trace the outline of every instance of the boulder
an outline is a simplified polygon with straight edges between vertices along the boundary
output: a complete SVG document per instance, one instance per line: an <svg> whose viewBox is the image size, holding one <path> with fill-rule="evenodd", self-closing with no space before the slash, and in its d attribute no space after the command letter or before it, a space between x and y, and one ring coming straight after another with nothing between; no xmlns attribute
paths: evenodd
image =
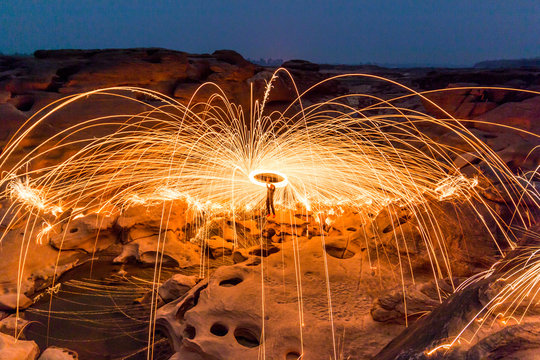
<svg viewBox="0 0 540 360"><path fill-rule="evenodd" d="M197 281L197 276L188 276L181 274L176 274L162 284L158 289L158 293L162 300L167 303L173 300L177 299L196 285Z"/></svg>
<svg viewBox="0 0 540 360"><path fill-rule="evenodd" d="M121 256L116 258L115 261L122 262L127 261L129 257L137 259L144 264L154 264L157 262L162 262L171 266L178 266L184 268L200 264L200 248L198 244L184 241L179 238L177 233L170 230L162 230L161 233L157 230L141 227L135 227L129 230L127 242L133 247L129 249L130 253L128 258ZM134 255L136 250L139 255Z"/></svg>
<svg viewBox="0 0 540 360"><path fill-rule="evenodd" d="M208 240L204 243L209 250L213 258L217 258L226 256L230 256L233 252L234 248L232 241L226 241L222 238L218 236L214 236Z"/></svg>
<svg viewBox="0 0 540 360"><path fill-rule="evenodd" d="M73 350L51 346L46 349L40 356L38 360L78 360L79 358L77 352L73 351Z"/></svg>
<svg viewBox="0 0 540 360"><path fill-rule="evenodd" d="M36 343L33 341L16 340L15 338L11 336L6 334L0 333L0 360L35 360L39 353L39 349Z"/></svg>
<svg viewBox="0 0 540 360"><path fill-rule="evenodd" d="M466 352L466 360L497 359L507 359L534 360L538 359L540 352L540 323L525 323L527 324L516 325L507 327L484 338Z"/></svg>
<svg viewBox="0 0 540 360"><path fill-rule="evenodd" d="M88 59L82 59L77 66L73 66L64 73L57 75L65 78L63 83L58 90L63 93L70 93L81 92L103 87L117 86L121 84L149 88L169 94L175 81L186 78L186 73L188 62L186 53L159 49L121 49L96 52Z"/></svg>
<svg viewBox="0 0 540 360"><path fill-rule="evenodd" d="M161 204L145 206L142 205L132 206L126 209L118 218L116 223L119 227L127 229L134 227L136 225L144 225L143 228L182 231L186 223L186 215L187 205L181 201L168 201ZM162 221L162 216L164 210L166 215L164 217L167 221Z"/></svg>
<svg viewBox="0 0 540 360"><path fill-rule="evenodd" d="M445 90L432 92L425 94L422 103L427 112L439 118L445 118L449 117L442 110L446 112L457 119L474 119L483 116L502 105L523 102L534 95L514 90L500 89L470 89L470 87L481 87L476 83L450 83ZM485 130L486 124L471 123L470 126ZM456 90L451 89L456 88Z"/></svg>
<svg viewBox="0 0 540 360"><path fill-rule="evenodd" d="M478 117L479 120L494 124L476 123L473 126L481 130L498 133L499 132L507 132L507 129L496 125L516 127L516 128L529 131L536 134L540 133L540 96L536 96L519 102L507 102L485 113Z"/></svg>
<svg viewBox="0 0 540 360"><path fill-rule="evenodd" d="M50 286L53 278L58 278L61 274L77 265L86 255L79 252L59 252L53 248L45 241L41 242L36 241L37 232L41 230L41 226L36 226L33 233L26 234L19 229L14 229L4 234L0 250L0 274L2 274L2 287L0 287L0 302L5 308L12 310L16 307L17 289L20 289L20 304L26 307L31 304L29 297L39 290ZM25 257L24 268L19 273L21 245L24 239L28 251Z"/></svg>
<svg viewBox="0 0 540 360"><path fill-rule="evenodd" d="M538 328L538 312L530 306L529 300L523 300L522 304L517 303L515 298L502 296L501 290L508 285L508 271L523 263L523 257L530 258L532 251L528 245L524 244L506 254L505 261L496 263L484 276L478 277L456 290L448 289L448 284L441 286L442 294L450 294L427 315L420 318L405 329L382 349L374 358L378 360L419 359L433 359L445 360L470 359L474 360L487 359L536 359L531 355L536 353L540 343ZM500 314L487 312L486 305L496 303L504 313L504 309L513 310L506 313L507 319L503 321L499 318ZM460 341L456 341L449 351L439 346L453 341L459 333L461 337ZM520 324L516 325L508 319L519 319ZM433 298L433 288L427 292L423 292ZM455 280L456 286L461 280ZM428 356L430 350L435 350Z"/></svg>
<svg viewBox="0 0 540 360"><path fill-rule="evenodd" d="M279 76L273 80L271 86L272 86L267 99L267 103L278 102L291 102L295 100L297 96L294 89L292 82L284 76ZM246 81L253 84L253 89L254 97L261 99L263 99L268 84L271 80L274 73L269 71L261 71Z"/></svg>
<svg viewBox="0 0 540 360"><path fill-rule="evenodd" d="M15 291L10 293L5 293L0 295L0 310L4 310L11 311L17 309L17 305L20 309L25 309L29 307L34 302L22 293L18 295ZM18 298L18 303L17 301Z"/></svg>
<svg viewBox="0 0 540 360"><path fill-rule="evenodd" d="M100 216L96 214L91 214L80 218L74 219L63 225L61 230L50 235L50 243L54 248L64 250L73 250L78 249L83 250L89 253L93 253L107 248L116 242L117 236L111 230L114 222L113 218Z"/></svg>
<svg viewBox="0 0 540 360"><path fill-rule="evenodd" d="M1 320L0 321L0 332L13 336L15 335L19 339L25 339L25 334L24 332L27 326L30 322L24 319L19 316L19 318L14 314L13 314Z"/></svg>
<svg viewBox="0 0 540 360"><path fill-rule="evenodd" d="M444 294L452 293L453 289L451 284L448 280L444 281L440 280L437 284L433 281L425 283L414 284L405 288L399 287L376 299L371 310L371 315L374 320L380 322L391 322L403 324L410 323L427 314L432 310L436 308L446 296ZM454 286L460 285L456 278L454 281Z"/></svg>
<svg viewBox="0 0 540 360"><path fill-rule="evenodd" d="M124 245L123 245L121 253L112 261L115 263L130 263L137 262L140 260L139 249L139 245L136 243L129 243Z"/></svg>
<svg viewBox="0 0 540 360"><path fill-rule="evenodd" d="M223 49L225 50L217 50L212 53L212 56L216 58L217 60L225 62L229 64L240 66L254 66L249 61L245 60L243 56L237 52L233 50L229 50Z"/></svg>
<svg viewBox="0 0 540 360"><path fill-rule="evenodd" d="M412 209L400 208L390 205L378 214L373 223L373 233L369 238L367 248L372 258L377 258L382 253L394 263L398 262L400 256L406 263L406 267L410 268L414 274L433 274L432 262L436 261L440 264L450 264L443 269L445 277L453 276L463 277L472 275L481 268L488 267L495 262L499 254L498 246L503 248L509 245L502 240L498 245L489 234L496 231L496 224L490 214L491 209L484 203L480 201L459 205L459 216L455 216L458 207L451 201L431 201L427 204L430 210L419 208ZM437 221L437 227L429 226L429 221ZM484 216L483 220L479 218L478 214Z"/></svg>

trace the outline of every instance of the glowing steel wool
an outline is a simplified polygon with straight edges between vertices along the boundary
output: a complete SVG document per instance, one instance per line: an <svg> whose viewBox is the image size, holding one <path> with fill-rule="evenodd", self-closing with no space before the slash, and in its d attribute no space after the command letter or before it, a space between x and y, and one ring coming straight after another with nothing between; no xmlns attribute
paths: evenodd
<svg viewBox="0 0 540 360"><path fill-rule="evenodd" d="M251 181L253 183L260 186L266 186L267 183L271 183L275 186L279 188L285 187L288 183L287 176L279 171L271 170L256 170L249 173L249 178Z"/></svg>

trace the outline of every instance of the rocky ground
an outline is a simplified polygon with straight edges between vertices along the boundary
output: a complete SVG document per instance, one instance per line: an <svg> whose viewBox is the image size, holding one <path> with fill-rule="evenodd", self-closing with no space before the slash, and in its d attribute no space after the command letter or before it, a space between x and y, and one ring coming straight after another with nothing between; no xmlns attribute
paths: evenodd
<svg viewBox="0 0 540 360"><path fill-rule="evenodd" d="M533 230L521 232L514 230L518 248L511 250L501 231L483 209L494 209L501 220L514 224L515 214L508 210L509 199L495 189L504 185L500 179L493 178L494 187L481 191L482 206L441 201L432 206L450 270L435 271L431 265L437 254L424 244L417 216L412 216L409 209L389 209L367 218L351 211L340 214L322 229L310 212L278 211L277 217L268 219L256 211L236 221L218 218L212 225L208 242L193 242L193 225L186 217L184 203L171 203L172 214L165 228L160 225L162 207L134 207L114 218L91 215L72 221L66 229L56 229L40 244L22 225L6 234L0 246L0 359L78 359L77 352L54 346L54 340L40 349L26 330L24 309L31 313L38 302L55 295L55 285L78 267L106 253L121 270L114 270L129 282L138 276L123 266L154 268L158 241L166 238L162 263L174 271L165 271L156 290L140 284L132 299L148 310L152 303L157 304L156 329L169 337L171 348L165 359L256 359L265 354L267 359L394 359L538 359L540 354L539 311L532 307L520 323L494 317L487 327L469 329L465 341L429 355L426 351L449 341L494 297L504 269L500 268L460 291L453 291L466 279L487 270L501 258L501 250L509 258L526 247L538 246L538 202L527 200L518 209ZM540 82L540 69L388 69L376 67L324 66L302 61L291 61L284 64L297 83L300 92L330 76L352 72L370 74L366 77L341 78L327 83L305 97L305 105L351 92L389 99L409 94L410 90L375 78L386 77L416 91L428 91L424 97L406 97L395 104L441 118L453 116L496 152L511 171L530 178L540 162L538 156L540 122ZM251 85L254 98L261 98L274 69L255 66L231 50L199 55L160 49L128 49L124 50L84 50L38 51L31 57L0 57L0 147L4 147L20 126L43 106L68 95L103 87L136 86L158 91L186 104L202 82L216 82L232 102L249 109ZM23 154L60 129L94 116L139 111L119 101L96 98L64 115L52 118L43 130L28 138L19 151ZM489 178L489 170L458 137L429 126L422 130L436 141L454 146L461 154L454 161L465 175L482 169ZM296 98L295 89L284 76L276 80L268 101L268 109L281 109ZM4 228L13 215L8 213L8 200L3 198L0 207ZM366 107L375 101L366 97L348 105ZM243 248L233 248L235 229L243 241ZM70 154L51 153L51 161L60 161ZM211 90L204 88L194 99L205 99ZM130 359L147 357L144 351ZM522 129L516 131L492 123ZM538 176L532 184L538 190ZM526 90L519 93L505 88ZM202 264L204 269L191 275ZM93 358L108 358L106 353Z"/></svg>

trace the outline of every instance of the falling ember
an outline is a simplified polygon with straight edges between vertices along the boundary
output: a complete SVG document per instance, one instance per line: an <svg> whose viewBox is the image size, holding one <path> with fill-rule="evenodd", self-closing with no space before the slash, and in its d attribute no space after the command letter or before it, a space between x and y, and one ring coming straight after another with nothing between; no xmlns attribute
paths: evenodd
<svg viewBox="0 0 540 360"><path fill-rule="evenodd" d="M118 87L87 92L59 103L49 113L59 112L75 101L83 102L89 96L101 95L125 97L130 94L144 94L161 100L164 104L141 116L130 116L131 122L124 122L118 131L97 139L77 140L83 146L74 156L40 174L20 174L21 167L13 170L1 182L8 182L11 196L23 203L43 210L56 212L59 202L64 209L83 208L79 213L88 214L104 206L119 210L138 204L152 204L172 200L183 200L196 211L234 211L253 208L253 199L260 198L260 187L271 181L278 189L275 202L286 208L294 209L299 205L314 211L326 211L342 206L377 212L389 204L416 206L434 198L441 200L473 196L478 179L468 179L452 166L453 148L436 143L417 131L412 131L418 115L396 120L382 116L366 117L362 112L345 106L330 117L324 103L311 106L291 116L274 112L269 116L256 111L257 118L244 119L242 111L235 112L226 99L216 96L204 107L188 108L155 92L133 87ZM60 149L81 129L99 128L102 124L92 119L65 130L41 145ZM3 160L12 152L18 140L14 140L2 156ZM452 130L444 122L423 118L438 126ZM416 142L422 142L431 152L421 151ZM27 181L7 180L25 175ZM39 146L27 158L38 156ZM46 119L37 117L36 127Z"/></svg>
<svg viewBox="0 0 540 360"><path fill-rule="evenodd" d="M45 222L44 222L42 226L42 228L39 232L36 237L36 242L39 244L43 244L44 242L43 240L53 228L53 226Z"/></svg>
<svg viewBox="0 0 540 360"><path fill-rule="evenodd" d="M275 184L276 203L283 212L291 214L290 235L294 256L300 333L310 327L303 317L299 243L297 219L306 219L306 239L312 240L310 225L319 231L320 249L328 251L325 229L331 229L348 210L372 225L379 214L389 213L390 225L381 227L381 232L392 236L398 246L400 231L406 247L407 228L401 224L411 218L418 221L408 229L418 230L418 242L427 249L431 268L436 281L446 276L452 278L452 266L433 207L440 203L467 204L474 208L479 221L494 240L493 232L510 229L486 203L479 193L485 188L495 188L492 180L478 172L462 172L455 162L458 153L455 147L432 139L420 129L426 124L462 139L503 185L496 190L516 208L521 200L533 191L511 172L499 156L456 119L439 119L400 107L391 100L376 99L376 103L364 108L350 106L357 93L305 106L301 93L285 111L265 113L265 106L280 70L272 75L261 102L253 102L251 111L245 112L217 91L204 102L191 101L187 106L155 91L132 87L115 87L91 91L60 100L31 118L22 132L8 143L0 157L0 166L6 166L19 148L22 140L54 114L68 111L72 103L82 103L91 96L119 98L147 108L138 115L120 115L89 119L58 132L27 154L12 168L3 170L0 187L13 203L11 211L22 216L9 220L0 241L23 219L38 243L45 243L49 236L61 229L67 234L70 222L83 222L87 216L119 217L132 209L139 211L158 205L161 214L157 236L156 254L162 254L167 244L163 238L173 205L181 204L186 211L181 215L194 221L180 224L173 230L186 233L186 240L205 245L213 237L212 221L230 219L233 229L229 252L254 244L238 242L237 222L245 233L252 232L249 223L268 224L260 214L267 184ZM505 326L510 320L520 322L515 309L524 302L531 307L538 303L540 258L537 249L518 258L520 264L505 273L507 280L502 289L471 322L481 324L494 313ZM70 147L77 147L73 154L39 171L27 169L51 149L62 151ZM324 254L329 315L333 340L335 336L328 260ZM461 333L424 353L428 356L449 349L462 338ZM347 244L335 258L346 259L350 237L360 232L355 224L347 234L335 238ZM359 236L366 244L353 244L370 256L369 247L381 239L366 233ZM392 275L404 283L406 268L397 249L399 266L394 267ZM159 281L161 266L156 259L152 296ZM384 271L379 264L370 260L366 267L373 274ZM500 231L510 248L515 248L511 232ZM263 254L267 245L260 230L258 253ZM264 289L264 260L261 255L261 282ZM410 96L424 96L401 85L388 81L411 92ZM515 222L527 223L516 210ZM87 136L93 130L101 130L99 137ZM355 74L345 76L378 78L372 75ZM153 335L150 328L148 343L151 348ZM495 230L489 228L488 220L493 220ZM480 277L464 282L473 285ZM263 334L254 340L265 343ZM501 256L506 255L496 241ZM155 321L155 308L149 318ZM483 279L496 273L494 268ZM138 98L153 99L147 103Z"/></svg>
<svg viewBox="0 0 540 360"><path fill-rule="evenodd" d="M452 344L442 344L424 353L428 356L430 356L439 351L443 350L447 350L451 348L452 346Z"/></svg>

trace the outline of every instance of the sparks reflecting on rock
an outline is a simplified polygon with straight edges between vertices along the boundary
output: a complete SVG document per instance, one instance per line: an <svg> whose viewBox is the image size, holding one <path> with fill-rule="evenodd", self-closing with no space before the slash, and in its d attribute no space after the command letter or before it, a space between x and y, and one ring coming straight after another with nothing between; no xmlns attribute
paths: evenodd
<svg viewBox="0 0 540 360"><path fill-rule="evenodd" d="M182 215L194 220L193 242L207 243L213 220L230 218L234 240L233 249L254 245L238 234L240 226L248 233L253 228L245 224L254 218L261 219L265 182L255 176L272 174L276 179L276 204L284 211L278 216L290 216L291 233L296 235L300 222L308 235L314 228L327 229L345 212L353 211L369 224L383 211L391 221L380 230L394 239L398 250L405 231L400 225L413 218L417 223L409 228L416 229L429 254L431 270L435 279L452 278L452 264L433 208L440 202L450 202L458 208L462 203L472 207L476 218L494 240L496 230L510 249L515 248L515 236L479 194L486 188L492 189L515 210L515 220L525 228L532 221L516 209L526 200L538 207L538 193L531 188L532 174L527 182L512 173L498 155L451 115L441 119L395 105L395 100L375 99L374 103L363 108L354 107L351 100L366 95L348 94L318 103L304 104L302 94L283 111L265 111L274 80L287 71L281 69L272 75L261 102L255 101L249 110L233 105L215 84L203 85L216 90L205 102L190 101L187 106L157 92L133 87L113 87L91 91L59 100L34 115L6 146L0 158L3 173L0 183L3 194L13 200L10 210L21 216L9 220L2 238L22 219L29 230L28 241L35 228L40 230L34 240L43 242L50 237L53 244L61 250L69 238L68 231L80 231L69 225L75 223L89 227L85 220L96 224L91 228L99 232L112 227L112 220L104 227L105 218L124 215L134 209L151 208L161 210L155 244L155 278L151 286L157 286L164 251L167 226L174 206L180 203L188 209ZM59 131L20 159L13 159L24 140L56 114L69 110L73 104L83 104L90 97L119 98L147 109L139 114L114 114L93 118ZM528 301L527 307L537 305L539 264L536 250L507 274L504 287L473 321L484 320L494 313L505 324L516 318L515 309ZM454 135L468 145L475 160L479 158L502 185L496 188L493 180L478 171L472 175L462 172L456 162L466 160L454 146L430 137L422 130L426 125ZM405 285L404 276L413 276L411 261L400 254L394 275ZM37 170L31 167L53 150L70 154L56 163ZM298 274L295 285L298 290L298 319L300 339L305 328L302 294L302 280ZM341 260L350 256L347 247L331 249L321 229L320 246ZM324 258L329 314L336 353L331 291L325 252ZM374 76L357 74L344 76L366 77L388 82L410 91L410 96L426 97L397 83ZM458 333L455 340L426 351L428 355L450 348L462 336ZM295 270L299 265L299 243L293 243ZM257 330L257 341L265 342L264 315L263 327ZM379 270L378 264L370 259L369 270ZM502 257L507 253L499 243L495 242ZM87 252L97 249L93 243L85 246ZM259 254L264 254L263 242L261 235ZM150 328L148 341L151 345L154 331ZM404 297L405 325L407 321L407 304ZM62 227L64 234L50 234ZM152 288L152 304L158 300ZM205 275L203 256L200 275ZM261 282L264 287L264 271L260 271ZM444 298L437 287L438 301ZM366 242L379 239L366 236ZM264 288L261 305L264 314ZM290 215L294 209L302 216ZM491 229L487 222L496 223Z"/></svg>

